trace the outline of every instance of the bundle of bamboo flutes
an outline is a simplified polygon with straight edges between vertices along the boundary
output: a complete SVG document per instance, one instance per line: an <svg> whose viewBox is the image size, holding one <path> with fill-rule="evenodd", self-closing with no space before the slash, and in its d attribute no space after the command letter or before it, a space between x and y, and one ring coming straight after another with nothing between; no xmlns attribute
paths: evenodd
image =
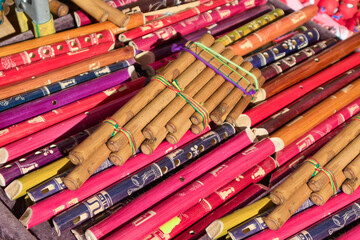
<svg viewBox="0 0 360 240"><path fill-rule="evenodd" d="M316 205L323 205L332 196L336 194L341 185L344 192L350 194L354 192L359 185L358 175L360 170L359 166L360 142L360 116L358 115L354 120L329 142L312 156L306 160L300 168L274 190L270 194L271 200L278 205L265 219L265 222L270 229L275 230L279 229L294 213L309 197Z"/></svg>
<svg viewBox="0 0 360 240"><path fill-rule="evenodd" d="M227 48L220 42L216 42L211 35L206 34L196 42L188 42L185 47L189 50L183 52L179 57L165 68L160 75L155 76L149 84L132 99L105 122L88 138L68 155L72 162L78 166L65 178L64 182L68 188L74 190L78 189L108 156L115 165L121 165L140 148L145 154L151 154L156 147L166 138L169 142L175 144L190 127L195 133L200 133L208 124L210 118L217 124L221 124L240 102L243 111L254 95L244 95L244 91L227 81L220 75L216 74L215 69L235 82L247 92L254 89L265 81L259 69L253 67L250 62L244 62L242 57L235 55L231 48ZM236 65L226 63L209 51L208 47L214 52L219 53L224 57L231 60ZM194 52L201 60L195 60ZM242 111L237 110L239 116ZM205 48L198 45L202 43ZM212 65L207 67L205 63Z"/></svg>

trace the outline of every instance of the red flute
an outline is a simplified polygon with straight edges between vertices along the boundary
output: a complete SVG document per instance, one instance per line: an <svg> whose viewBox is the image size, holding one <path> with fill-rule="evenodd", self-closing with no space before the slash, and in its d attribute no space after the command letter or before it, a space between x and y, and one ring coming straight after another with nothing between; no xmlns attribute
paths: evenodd
<svg viewBox="0 0 360 240"><path fill-rule="evenodd" d="M233 179L241 172L248 170L250 168L272 154L276 149L275 142L268 138L267 138L251 146L245 150L237 154L233 157L211 171L207 173L157 205L149 210L145 213L109 236L107 239L137 239L145 237L155 228L168 221L177 215L181 213L196 203L202 198L207 196L217 189ZM197 169L192 169L193 171L197 171Z"/></svg>
<svg viewBox="0 0 360 240"><path fill-rule="evenodd" d="M3 146L46 128L65 120L90 109L104 104L130 93L144 86L144 79L139 79L123 84L117 86L106 90L102 92L98 93L56 109L37 116L29 120L18 123L0 131L0 146Z"/></svg>
<svg viewBox="0 0 360 240"><path fill-rule="evenodd" d="M188 131L180 141L175 146L166 142L161 143L155 151L150 155L146 155L141 153L131 158L122 166L115 166L100 173L90 178L76 191L72 191L67 189L57 194L43 200L29 207L20 219L20 222L28 228L30 228L43 222L49 219L57 214L101 190L114 183L124 178L149 164L173 150L190 141L198 137L198 136Z"/></svg>
<svg viewBox="0 0 360 240"><path fill-rule="evenodd" d="M276 160L281 163L294 156L301 152L320 139L328 133L349 119L353 116L360 112L360 98L359 98L340 110L336 113L300 137L292 143L282 150L276 153Z"/></svg>
<svg viewBox="0 0 360 240"><path fill-rule="evenodd" d="M84 129L96 124L107 116L110 115L125 103L133 96L135 95L136 91L112 102L106 104L93 109L89 114L87 112L79 114L64 121L47 128L19 140L11 143L1 148L0 149L0 163L4 163L12 160L23 155L39 148L61 138L71 135ZM145 86L145 79L144 84Z"/></svg>
<svg viewBox="0 0 360 240"><path fill-rule="evenodd" d="M163 240L172 238L176 236L196 222L204 216L222 204L226 202L252 183L258 182L269 173L276 168L276 164L274 160L270 156L264 160L230 182L225 185L214 192L209 196L201 200L196 204L179 215L160 227L155 230L146 238L147 240L154 239L159 239ZM165 233L161 230L166 225L167 232ZM171 233L167 231L171 229ZM176 222L174 225L170 224Z"/></svg>
<svg viewBox="0 0 360 240"><path fill-rule="evenodd" d="M192 8L178 13L149 23L126 32L119 35L119 40L123 42L129 41L147 34L155 31L162 28L183 20L194 16L204 12L225 4L232 0L218 0L216 1L211 1L202 5L198 7Z"/></svg>
<svg viewBox="0 0 360 240"><path fill-rule="evenodd" d="M321 206L315 206L302 212L297 214L289 219L278 231L274 231L267 229L257 234L252 237L248 238L249 240L262 239L276 239L278 240L285 239L302 230L314 223L320 220L325 216L328 216L340 209L357 200L360 198L360 191L358 188L353 194L349 195L341 193L327 201L325 205Z"/></svg>
<svg viewBox="0 0 360 240"><path fill-rule="evenodd" d="M255 138L254 134L249 129L238 134L231 139L199 159L188 167L180 171L169 178L165 181L159 184L143 194L104 220L86 231L86 235L91 239L99 239L114 230L118 227L168 196L195 179L199 176L222 162L226 158L231 156L243 148L251 144Z"/></svg>
<svg viewBox="0 0 360 240"><path fill-rule="evenodd" d="M275 113L287 105L299 98L303 96L307 93L323 84L331 79L360 64L360 52L357 52L331 66L307 79L291 87L272 97L261 104L247 111L239 117L236 121L237 126L248 127L253 126L268 117Z"/></svg>
<svg viewBox="0 0 360 240"><path fill-rule="evenodd" d="M20 66L20 67L2 71L0 71L0 86L11 84L30 78L34 77L41 74L66 66L85 59L88 59L95 56L109 51L114 48L114 42L108 42L104 43L90 47L81 49L77 51L68 53L52 58L47 59L40 61L27 65Z"/></svg>
<svg viewBox="0 0 360 240"><path fill-rule="evenodd" d="M0 71L17 67L24 65L29 64L42 60L55 57L64 54L77 51L81 49L86 48L108 42L114 42L115 40L114 34L109 30L104 31L90 34L55 43L50 45L46 45L33 49L0 58Z"/></svg>

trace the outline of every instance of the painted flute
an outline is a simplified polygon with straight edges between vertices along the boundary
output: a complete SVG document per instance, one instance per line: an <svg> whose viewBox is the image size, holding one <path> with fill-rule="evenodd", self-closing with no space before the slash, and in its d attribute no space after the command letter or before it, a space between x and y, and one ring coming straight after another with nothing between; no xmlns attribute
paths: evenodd
<svg viewBox="0 0 360 240"><path fill-rule="evenodd" d="M260 68L265 66L275 61L287 56L300 50L314 43L320 39L320 33L314 28L307 31L300 33L289 39L279 44L274 46L267 50L261 52L250 57L245 59L245 61L250 61L253 65L253 67Z"/></svg>
<svg viewBox="0 0 360 240"><path fill-rule="evenodd" d="M74 86L88 81L110 73L129 67L136 62L132 59L129 60L123 61L91 71L83 73L74 77L66 79L56 83L46 86L40 88L32 91L17 95L6 99L0 100L0 112L22 104L54 93Z"/></svg>
<svg viewBox="0 0 360 240"><path fill-rule="evenodd" d="M188 161L197 157L200 153L205 151L222 141L226 138L235 134L235 130L230 124L224 124L216 129L216 131L212 131L184 147L179 149L137 173L113 186L104 190L82 203L55 217L53 220L54 225L59 232L61 232L74 227L80 224L84 221L101 212L128 196L141 189L167 173L182 165ZM78 219L79 215L81 219L80 221L74 221L74 219ZM100 209L94 206L101 206Z"/></svg>
<svg viewBox="0 0 360 240"><path fill-rule="evenodd" d="M55 109L80 99L105 90L115 86L124 82L130 78L135 75L135 69L133 65L127 68L82 84L68 89L34 101L25 104L8 110L8 111L0 113L0 129L2 129L9 126L27 119L41 114Z"/></svg>

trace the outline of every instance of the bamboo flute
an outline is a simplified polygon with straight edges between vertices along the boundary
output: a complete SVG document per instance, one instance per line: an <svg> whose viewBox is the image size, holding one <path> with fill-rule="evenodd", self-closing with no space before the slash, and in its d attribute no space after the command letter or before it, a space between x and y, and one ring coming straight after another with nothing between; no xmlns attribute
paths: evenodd
<svg viewBox="0 0 360 240"><path fill-rule="evenodd" d="M166 88L144 108L123 127L133 134L141 130L155 117L177 96L177 92L168 88ZM203 71L206 69L206 65L200 60L197 60L180 75L176 78L178 86L183 89L199 75L203 75ZM107 143L108 148L112 151L118 151L124 147L128 143L128 139L122 134L115 134ZM218 68L224 64L217 61L217 60L207 54L204 54L203 57L208 62ZM217 52L222 52L225 47L220 43L214 43L211 48ZM136 144L139 145L140 143L135 140Z"/></svg>
<svg viewBox="0 0 360 240"><path fill-rule="evenodd" d="M236 88L234 88L230 94L224 99L222 101L212 112L210 116L213 121L217 124L223 123L227 116L230 112L240 100L243 96L244 98L247 96L244 96L243 92ZM258 82L262 85L265 79L260 79L261 75L261 71L257 68L253 68L250 72L250 73L254 74L257 79ZM254 83L251 79L250 81L254 86ZM249 75L246 75L245 78L249 78Z"/></svg>
<svg viewBox="0 0 360 240"><path fill-rule="evenodd" d="M7 164L0 168L0 186L4 186L8 185L11 181L20 176L26 174L51 162L61 157L63 157L80 142L86 138L96 128L92 127L69 137L54 143L25 157L18 160L12 163Z"/></svg>
<svg viewBox="0 0 360 240"><path fill-rule="evenodd" d="M46 112L28 120L19 122L7 128L6 127L7 131L3 130L4 132L0 140L0 146L3 146L32 134L70 118L87 111L91 111L91 109L105 104L113 100L123 97L129 100L129 96L125 96L128 94L135 95L130 93L138 91L143 85L141 79L139 81L135 81L134 84L125 84L130 88L124 88L124 84L119 85L104 91L76 101L68 104L59 108L55 108L51 111Z"/></svg>
<svg viewBox="0 0 360 240"><path fill-rule="evenodd" d="M204 108L208 110L211 113L221 102L224 99L228 96L235 87L232 83L229 82L224 80L221 86L216 89L215 88L205 96L203 101L204 103ZM190 119L191 120L193 124L200 124L202 120L202 119L201 115L193 111L191 116ZM243 62L240 64L240 68L241 67L247 71L251 71L252 67L251 63L247 62ZM173 119L172 123L175 127L177 125L175 119ZM247 74L243 71L240 71L240 74L244 75ZM201 97L203 93L199 93L199 98ZM241 79L238 75L236 80Z"/></svg>
<svg viewBox="0 0 360 240"><path fill-rule="evenodd" d="M249 240L260 239L271 239L276 238L280 240L284 240L290 237L298 232L320 220L325 216L327 216L352 203L360 198L360 191L356 191L353 195L348 195L341 193L328 201L324 206L315 206L300 213L294 216L287 221L282 228L276 231L273 231L269 229L263 231L249 238Z"/></svg>
<svg viewBox="0 0 360 240"><path fill-rule="evenodd" d="M73 2L90 15L99 22L101 23L106 21L108 18L110 14L106 11L98 6L95 2L89 1L84 1L72 0Z"/></svg>
<svg viewBox="0 0 360 240"><path fill-rule="evenodd" d="M39 115L61 107L70 109L68 105L75 102L75 105L78 105L79 109L73 109L81 112L80 104L84 102L84 109L88 110L105 100L108 96L111 91L114 91L113 88L129 79L137 76L134 66L131 66L127 68L95 79L77 86L50 95L30 102L16 107L0 113L0 127L1 129ZM132 89L141 81L137 81L132 84ZM124 93L129 92L127 88ZM121 85L116 88L121 89Z"/></svg>
<svg viewBox="0 0 360 240"><path fill-rule="evenodd" d="M279 111L271 117L257 125L256 124L256 128L261 128L265 129L268 134L272 133L278 128L298 115L307 110L338 90L346 85L350 83L354 80L360 77L360 67L350 70L343 75L335 79L328 82L299 99L295 102Z"/></svg>
<svg viewBox="0 0 360 240"><path fill-rule="evenodd" d="M347 194L349 195L354 193L356 191L360 184L360 182L359 178L354 179L356 180L348 179L346 179L343 183L341 187L342 191Z"/></svg>
<svg viewBox="0 0 360 240"><path fill-rule="evenodd" d="M166 141L170 143L171 144L176 144L182 137L186 132L186 131L190 129L192 124L190 120L188 119L178 127L176 132L175 133L171 133L169 132L166 137Z"/></svg>
<svg viewBox="0 0 360 240"><path fill-rule="evenodd" d="M253 217L266 211L274 206L270 198L265 197L247 206L237 210L211 223L206 229L207 234L213 239L217 239L226 235L228 230Z"/></svg>
<svg viewBox="0 0 360 240"><path fill-rule="evenodd" d="M328 182L329 183L324 184L320 190L316 192L312 192L310 196L311 201L315 204L319 206L324 205L333 195L337 195L334 192L333 186ZM342 172L341 171L339 172L334 173L336 181L336 184L340 185L338 186L340 187L346 179L346 178Z"/></svg>
<svg viewBox="0 0 360 240"><path fill-rule="evenodd" d="M196 140L182 148L178 149L174 155L168 155L160 159L128 178L103 190L84 202L76 206L57 216L53 219L54 225L59 231L64 231L77 225L104 210L117 202L147 186L159 178L181 166L190 160L195 158L202 152L207 150L213 146L213 141L220 142L224 140L226 135L230 136L235 134L235 130L231 125L227 124L218 128L216 132L212 132L201 138ZM111 199L111 201L106 203L101 204L102 206L102 210L92 208L94 199L100 199L104 197ZM80 216L82 216L80 222L75 220ZM203 149L199 149L201 145Z"/></svg>
<svg viewBox="0 0 360 240"><path fill-rule="evenodd" d="M108 30L98 32L85 35L63 41L48 45L43 46L3 57L0 58L1 63L0 67L0 71L5 70L11 69L25 65L30 64L47 59L56 57L64 54L68 54L72 52L75 52L81 49L86 48L108 42L115 42L115 37L113 33Z"/></svg>
<svg viewBox="0 0 360 240"><path fill-rule="evenodd" d="M39 169L17 179L13 181L5 188L5 192L9 199L12 200L18 199L26 194L26 191L46 180L72 167L73 166L67 157L64 157L43 167Z"/></svg>
<svg viewBox="0 0 360 240"><path fill-rule="evenodd" d="M354 51L360 45L360 41L359 34L355 34L349 38L334 45L325 50L320 53L297 65L290 70L276 78L270 81L263 87L266 93L264 97L268 98L285 89L323 69L329 66ZM301 74L297 73L301 72Z"/></svg>
<svg viewBox="0 0 360 240"><path fill-rule="evenodd" d="M324 239L330 237L330 236L335 238L338 232L342 232L340 231L355 221L359 218L360 211L360 207L359 202L356 202L336 213L329 216L324 220L322 220L314 225L303 230L295 235L288 240L297 240L306 238L317 239ZM344 222L339 223L339 219ZM347 239L355 239L351 237Z"/></svg>
<svg viewBox="0 0 360 240"><path fill-rule="evenodd" d="M114 50L73 64L72 65L63 67L55 71L43 74L33 79L29 79L10 86L0 87L0 99L3 99L32 90L54 83L58 82L65 79L70 78L83 73L102 67L115 63L115 62L130 59L129 62L132 62L132 57L133 59L135 53L133 47L125 47L123 48Z"/></svg>
<svg viewBox="0 0 360 240"><path fill-rule="evenodd" d="M329 38L329 39L322 41L319 42L302 50L298 51L298 52L278 61L262 69L261 68L262 74L267 80L268 80L286 71L290 68L296 65L317 54L323 50L336 43L338 41L333 38Z"/></svg>
<svg viewBox="0 0 360 240"><path fill-rule="evenodd" d="M360 133L360 120L355 120L348 125L337 135L329 142L315 154L313 156L321 165L325 165L329 161L349 143L356 136ZM275 204L280 204L286 201L299 187L307 182L311 177L314 171L314 166L309 163L305 163L286 180L275 189L271 192L270 196L272 200Z"/></svg>
<svg viewBox="0 0 360 240"><path fill-rule="evenodd" d="M275 208L264 220L269 229L274 230L278 230L295 212L306 200L310 197L311 191L306 184L303 184L283 203Z"/></svg>
<svg viewBox="0 0 360 240"><path fill-rule="evenodd" d="M360 136L359 136L354 139L335 157L331 160L325 165L326 169L330 170L336 177L338 172L341 172L341 175L343 170L356 156L360 154ZM321 190L329 181L327 177L324 172L319 172L318 174L310 179L308 183L309 188L314 192L317 192Z"/></svg>
<svg viewBox="0 0 360 240"><path fill-rule="evenodd" d="M109 29L113 34L118 34L120 29L113 24L109 22L105 22L103 23L99 23L75 29L69 30L62 32L39 38L33 39L18 43L7 46L1 46L0 57L11 55L19 52L51 44L69 39L83 35L90 34L94 32L97 32Z"/></svg>
<svg viewBox="0 0 360 240"><path fill-rule="evenodd" d="M317 5L310 5L298 11L294 12L259 30L254 34L248 36L231 45L231 47L237 55L243 56L255 49L256 49L280 36L285 34L293 29L302 25L311 19L318 11Z"/></svg>
<svg viewBox="0 0 360 240"><path fill-rule="evenodd" d="M67 54L63 54L54 58L50 58L27 65L20 66L20 67L2 71L0 77L0 86L2 87L5 85L15 84L21 81L58 69L70 64L72 64L112 50L114 46L113 42L108 42L81 49Z"/></svg>
<svg viewBox="0 0 360 240"><path fill-rule="evenodd" d="M119 27L125 27L129 24L130 18L130 17L118 9L111 6L107 3L101 0L95 0L91 1L93 2L98 6L97 10L97 12L99 8L104 10L105 12L109 13L108 20L110 21ZM79 1L82 4L84 4L84 1L82 0L81 1L77 0L71 0L74 1L77 5ZM90 2L89 0L86 0L85 3L86 4Z"/></svg>
<svg viewBox="0 0 360 240"><path fill-rule="evenodd" d="M117 111L112 117L114 119L118 122L119 126L122 126L132 118L156 96L166 87L164 85L156 81L151 81L150 83L122 108ZM95 132L69 154L69 157L74 164L79 164L89 157L96 148L103 144L110 138L114 130L110 124L102 124ZM170 81L177 77L189 66L195 61L195 57L190 53L184 52L162 72L163 76ZM198 41L209 47L214 41L213 37L209 35L205 35ZM198 53L199 49L191 49L194 50Z"/></svg>
<svg viewBox="0 0 360 240"><path fill-rule="evenodd" d="M344 168L343 172L346 177L346 178L350 179L354 181L355 180L359 177L360 169L360 155L359 155L350 163Z"/></svg>
<svg viewBox="0 0 360 240"><path fill-rule="evenodd" d="M286 146L296 140L296 137L291 134L289 134L299 128L305 131L309 130L313 127L320 123L327 118L331 116L334 112L338 111L347 105L359 98L360 88L360 79L357 79L321 102L292 121L288 123L284 127L272 134L272 137L280 137Z"/></svg>
<svg viewBox="0 0 360 240"><path fill-rule="evenodd" d="M98 234L106 234L113 230L122 224L126 222L166 197L171 194L174 198L174 192L190 183L199 176L209 171L213 168L221 163L225 159L247 146L254 140L254 136L249 129L238 134L228 141L214 149L211 153L205 155L190 165L190 167L185 168L175 174L165 181L152 188L142 196L131 203L110 217L105 221L100 223L97 227L98 231L94 232L92 227L92 233L98 237ZM172 217L169 215L163 222L168 220ZM151 226L153 227L150 231L156 227L158 226ZM144 235L149 231L145 231Z"/></svg>
<svg viewBox="0 0 360 240"><path fill-rule="evenodd" d="M158 147L161 142L165 139L168 132L165 127L163 127L158 131L156 135L157 135L156 138L149 140L151 139L147 139L144 141L143 142L140 147L141 151L142 152L147 155L149 155Z"/></svg>
<svg viewBox="0 0 360 240"><path fill-rule="evenodd" d="M98 77L129 67L136 62L132 59L128 61L122 61L108 66L102 67L92 71L86 72L80 75L78 75L72 78L63 80L59 82L54 83L28 92L27 93L19 94L17 98L10 97L6 99L0 100L0 112L11 108L31 101L57 92L71 87L91 80Z"/></svg>
<svg viewBox="0 0 360 240"><path fill-rule="evenodd" d="M292 157L298 154L313 144L320 140L323 136L331 133L335 130L337 132L346 126L350 122L354 120L350 118L354 116L359 113L360 107L360 99L357 100L348 105L322 122L311 130L305 133L292 143L281 151L277 152L275 157L278 162L286 161L289 157Z"/></svg>
<svg viewBox="0 0 360 240"><path fill-rule="evenodd" d="M179 96L176 96L150 123L146 125L146 127L141 131L146 139L154 139L160 129L158 128L165 128L164 123L168 122L183 106L187 103L186 100ZM204 87L204 85L208 84L209 80L214 77L216 73L212 69L208 67L193 80L189 84L183 91L187 96L192 97L199 91ZM233 57L233 53L231 49L226 49L221 55L229 59ZM226 69L220 71L226 72ZM223 66L220 66L220 69L222 69Z"/></svg>
<svg viewBox="0 0 360 240"><path fill-rule="evenodd" d="M235 121L235 125L239 127L248 127L253 126L258 123L264 120L268 117L280 110L287 105L330 80L333 79L333 76L337 76L353 68L357 66L360 62L360 54L356 53L336 63L328 68L323 70L315 75L299 83L268 99L263 103L247 111L240 115L238 119Z"/></svg>
<svg viewBox="0 0 360 240"><path fill-rule="evenodd" d="M90 127L96 124L100 121L106 116L112 114L118 108L125 104L135 93L131 93L124 97L93 109L87 113L87 112L79 114L73 117L35 133L31 135L11 143L5 146L0 148L0 163L4 163L10 161L27 153L49 144L54 141L64 138L82 130Z"/></svg>
<svg viewBox="0 0 360 240"><path fill-rule="evenodd" d="M196 136L188 132L177 145L171 145L165 142L164 142L149 156L142 154L141 153L131 158L127 163L120 167L115 166L95 175L86 182L83 187L76 191L72 191L68 189L62 191L57 194L35 204L28 208L20 219L20 220L28 229L49 219L58 213L74 204L83 200L122 179L130 175L168 153L170 151L196 138Z"/></svg>
<svg viewBox="0 0 360 240"><path fill-rule="evenodd" d="M155 230L150 234L154 236L159 234L165 236L164 240L174 237L212 211L222 204L224 204L233 197L240 192L245 188L252 183L255 183L259 181L274 169L276 168L274 161L270 156L263 161L250 169L243 174L240 175L230 182L218 189L206 198L202 199L196 204L171 220ZM176 220L180 222L177 225L173 227L173 222ZM241 218L240 214L238 212L237 216ZM171 231L165 231L169 228L171 228ZM261 203L257 205L258 207ZM268 201L270 200L268 197Z"/></svg>

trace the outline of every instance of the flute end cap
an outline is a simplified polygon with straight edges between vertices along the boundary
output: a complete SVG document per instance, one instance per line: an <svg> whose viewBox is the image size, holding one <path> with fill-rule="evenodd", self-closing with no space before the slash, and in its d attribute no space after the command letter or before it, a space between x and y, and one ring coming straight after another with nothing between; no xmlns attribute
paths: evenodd
<svg viewBox="0 0 360 240"><path fill-rule="evenodd" d="M166 141L173 145L175 145L178 141L178 139L172 134L167 134L166 139Z"/></svg>
<svg viewBox="0 0 360 240"><path fill-rule="evenodd" d="M65 177L63 181L64 181L65 186L70 190L75 191L79 188L79 185L74 180L67 177Z"/></svg>
<svg viewBox="0 0 360 240"><path fill-rule="evenodd" d="M29 226L28 226L33 213L32 209L31 208L27 208L22 216L21 216L19 220L21 224L22 224L26 227L29 228Z"/></svg>
<svg viewBox="0 0 360 240"><path fill-rule="evenodd" d="M75 165L80 165L82 162L82 158L75 152L73 151L69 153L68 157L71 162Z"/></svg>
<svg viewBox="0 0 360 240"><path fill-rule="evenodd" d="M87 229L85 232L85 236L87 240L98 240L98 239L95 235L91 230L92 229Z"/></svg>
<svg viewBox="0 0 360 240"><path fill-rule="evenodd" d="M205 229L207 234L211 239L215 239L219 237L221 236L219 236L222 232L224 227L222 221L218 220L216 220L213 222Z"/></svg>
<svg viewBox="0 0 360 240"><path fill-rule="evenodd" d="M276 220L269 217L265 217L264 221L266 225L267 225L270 230L276 230L280 229L281 226L280 226Z"/></svg>
<svg viewBox="0 0 360 240"><path fill-rule="evenodd" d="M142 144L141 147L142 154L143 152L145 155L149 155L152 154L153 150L148 144Z"/></svg>
<svg viewBox="0 0 360 240"><path fill-rule="evenodd" d="M320 206L324 205L325 202L322 196L317 193L313 193L310 195L310 199L315 205Z"/></svg>
<svg viewBox="0 0 360 240"><path fill-rule="evenodd" d="M123 165L124 163L123 159L119 156L115 154L111 153L109 156L109 159L114 165L119 166Z"/></svg>
<svg viewBox="0 0 360 240"><path fill-rule="evenodd" d="M342 184L341 188L344 193L348 195L350 195L354 193L354 190L351 185L347 184L346 181Z"/></svg>
<svg viewBox="0 0 360 240"><path fill-rule="evenodd" d="M4 176L1 174L0 175L0 186L5 187L6 183Z"/></svg>
<svg viewBox="0 0 360 240"><path fill-rule="evenodd" d="M270 196L271 201L275 204L277 205L281 205L284 201L281 196L282 195L280 195L274 191L275 192L271 192L269 198Z"/></svg>
<svg viewBox="0 0 360 240"><path fill-rule="evenodd" d="M6 190L4 190L7 196L10 200L15 200L21 192L22 188L22 183L20 181L16 180L14 180L4 189Z"/></svg>
<svg viewBox="0 0 360 240"><path fill-rule="evenodd" d="M250 128L251 124L251 120L247 115L243 114L242 114L236 119L235 124L235 126L238 127L243 128L247 127Z"/></svg>
<svg viewBox="0 0 360 240"><path fill-rule="evenodd" d="M7 152L6 148L0 148L0 164L3 164L7 162L9 158L8 150Z"/></svg>
<svg viewBox="0 0 360 240"><path fill-rule="evenodd" d="M319 192L321 190L322 186L319 186L319 185L318 181L310 180L309 180L307 184L310 189L314 192Z"/></svg>

